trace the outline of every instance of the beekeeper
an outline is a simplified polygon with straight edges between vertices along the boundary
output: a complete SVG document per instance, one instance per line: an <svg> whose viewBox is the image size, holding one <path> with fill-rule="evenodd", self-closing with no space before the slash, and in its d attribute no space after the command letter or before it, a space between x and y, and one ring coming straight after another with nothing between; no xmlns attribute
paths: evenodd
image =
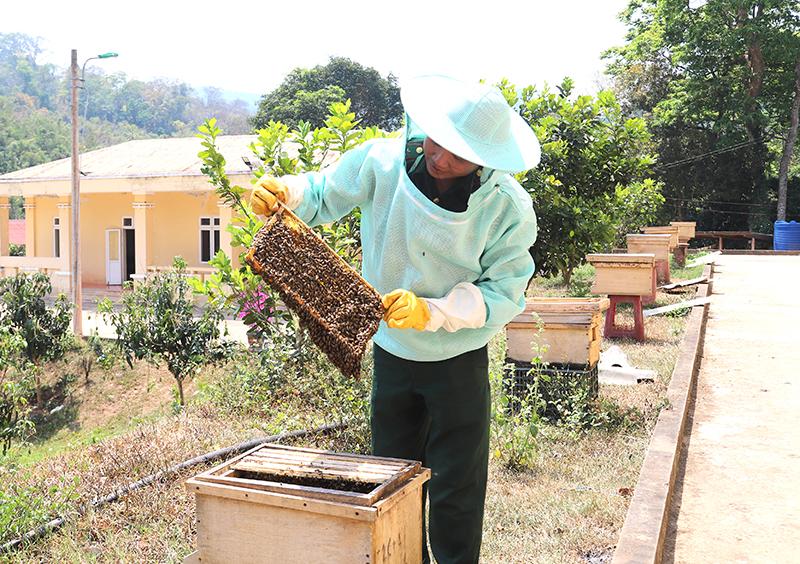
<svg viewBox="0 0 800 564"><path fill-rule="evenodd" d="M429 537L433 555L440 564L477 562L480 550L489 450L490 402L487 342L524 308L524 293L535 268L529 250L535 239L538 226L530 197L510 174L534 167L540 159L539 143L530 127L508 104L497 87L462 82L446 76L424 76L405 83L400 94L407 116L404 136L371 140L344 154L337 163L322 171L281 178L262 177L251 197L254 211L265 216L277 211L279 199L311 226L337 221L356 207L361 208L362 276L381 293L386 312L374 339L374 369L372 391L372 447L375 455L420 460L433 471L429 485L430 515ZM423 560L429 561L423 524Z"/></svg>

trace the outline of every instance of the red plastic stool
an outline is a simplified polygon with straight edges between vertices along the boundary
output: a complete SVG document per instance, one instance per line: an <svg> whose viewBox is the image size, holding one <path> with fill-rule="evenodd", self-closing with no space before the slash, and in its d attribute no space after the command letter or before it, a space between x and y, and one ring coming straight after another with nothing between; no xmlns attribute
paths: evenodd
<svg viewBox="0 0 800 564"><path fill-rule="evenodd" d="M604 333L604 338L619 337L628 337L640 341L644 341L645 337L644 328L644 320L641 296L631 296L609 295L610 303L609 308L606 313ZM629 303L633 305L634 319L634 324L633 328L625 327L616 325L616 308L619 303Z"/></svg>

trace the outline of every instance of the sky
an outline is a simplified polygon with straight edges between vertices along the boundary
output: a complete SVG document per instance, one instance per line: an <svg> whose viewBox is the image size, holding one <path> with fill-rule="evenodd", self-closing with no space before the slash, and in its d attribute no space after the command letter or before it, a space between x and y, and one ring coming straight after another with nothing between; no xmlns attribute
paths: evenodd
<svg viewBox="0 0 800 564"><path fill-rule="evenodd" d="M486 0L482 2L441 0L392 2L291 0L281 2L232 0L140 0L136 2L27 0L5 0L0 19L0 33L20 32L40 38L43 51L38 62L69 66L71 49L78 49L79 64L89 57L108 51L119 52L118 58L89 62L108 72L123 72L130 78L145 80L164 78L186 82L196 87L213 86L229 91L259 95L273 90L293 68L325 64L330 56L346 56L385 75L392 72L400 82L419 74L442 73L468 80L496 81L504 77L519 85L558 84L567 74L575 80L578 93L595 93L606 82L601 52L624 41L625 28L616 18L629 0Z"/></svg>

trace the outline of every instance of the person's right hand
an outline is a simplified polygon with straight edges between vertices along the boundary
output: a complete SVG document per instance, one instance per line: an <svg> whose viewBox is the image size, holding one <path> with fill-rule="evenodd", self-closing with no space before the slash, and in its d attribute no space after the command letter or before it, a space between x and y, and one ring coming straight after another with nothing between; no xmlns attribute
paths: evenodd
<svg viewBox="0 0 800 564"><path fill-rule="evenodd" d="M254 188L250 198L250 203L253 210L257 215L269 216L276 212L280 207L278 202L287 203L289 194L288 187L281 181L273 177L266 176L261 178Z"/></svg>

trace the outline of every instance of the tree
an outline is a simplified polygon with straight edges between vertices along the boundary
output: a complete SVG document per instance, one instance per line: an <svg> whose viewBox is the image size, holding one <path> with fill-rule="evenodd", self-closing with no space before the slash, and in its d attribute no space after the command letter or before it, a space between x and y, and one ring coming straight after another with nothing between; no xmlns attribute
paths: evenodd
<svg viewBox="0 0 800 564"><path fill-rule="evenodd" d="M52 160L63 158L69 155L69 126L55 113L45 109L36 108L34 99L20 94L14 97L0 96L0 174L24 168Z"/></svg>
<svg viewBox="0 0 800 564"><path fill-rule="evenodd" d="M63 294L59 295L52 308L47 307L45 299L52 291L50 280L46 275L39 273L30 275L23 273L10 277L0 278L0 326L9 327L12 333L24 341L23 354L31 364L35 366L35 386L37 402L41 407L43 403L39 375L42 362L56 360L62 357L71 340L70 326L72 306Z"/></svg>
<svg viewBox="0 0 800 564"><path fill-rule="evenodd" d="M343 57L331 57L327 65L319 65L311 69L295 68L275 90L263 96L253 123L256 129L265 128L270 121L281 122L290 127L295 127L302 121L310 122L313 127L322 127L329 107L333 102L342 102L350 98L356 120L388 130L395 130L401 125L403 115L396 78L390 73L385 79L374 69Z"/></svg>
<svg viewBox="0 0 800 564"><path fill-rule="evenodd" d="M661 172L673 210L681 214L699 205L705 227L767 229L772 217L767 206L771 206L767 173L776 157L769 140L788 129L791 115L789 104L794 90L794 69L800 44L798 33L800 14L793 0L710 0L697 8L682 0L632 0L620 17L629 28L627 45L609 51L609 71L634 111L652 117L662 167Z"/></svg>
<svg viewBox="0 0 800 564"><path fill-rule="evenodd" d="M531 195L538 218L538 236L532 252L538 273L546 275L560 273L568 284L574 268L583 263L587 253L607 250L628 232L635 231L653 219L663 201L659 185L650 178L650 168L654 161L648 132L644 120L625 116L613 93L604 90L596 96L572 96L573 82L567 77L554 93L547 87L539 91L529 86L519 91L504 81L500 86L509 102L533 128L542 146L542 160L538 166L520 176L521 183Z"/></svg>
<svg viewBox="0 0 800 564"><path fill-rule="evenodd" d="M116 332L118 347L131 368L134 360L147 360L157 364L163 361L176 381L180 406L185 405L183 383L204 365L227 359L233 352L233 344L220 338L221 312L214 306L205 308L199 318L195 318L191 291L185 271L186 262L176 256L173 270L149 278L124 296L121 310L115 310L108 298L100 303L98 310L107 317Z"/></svg>

